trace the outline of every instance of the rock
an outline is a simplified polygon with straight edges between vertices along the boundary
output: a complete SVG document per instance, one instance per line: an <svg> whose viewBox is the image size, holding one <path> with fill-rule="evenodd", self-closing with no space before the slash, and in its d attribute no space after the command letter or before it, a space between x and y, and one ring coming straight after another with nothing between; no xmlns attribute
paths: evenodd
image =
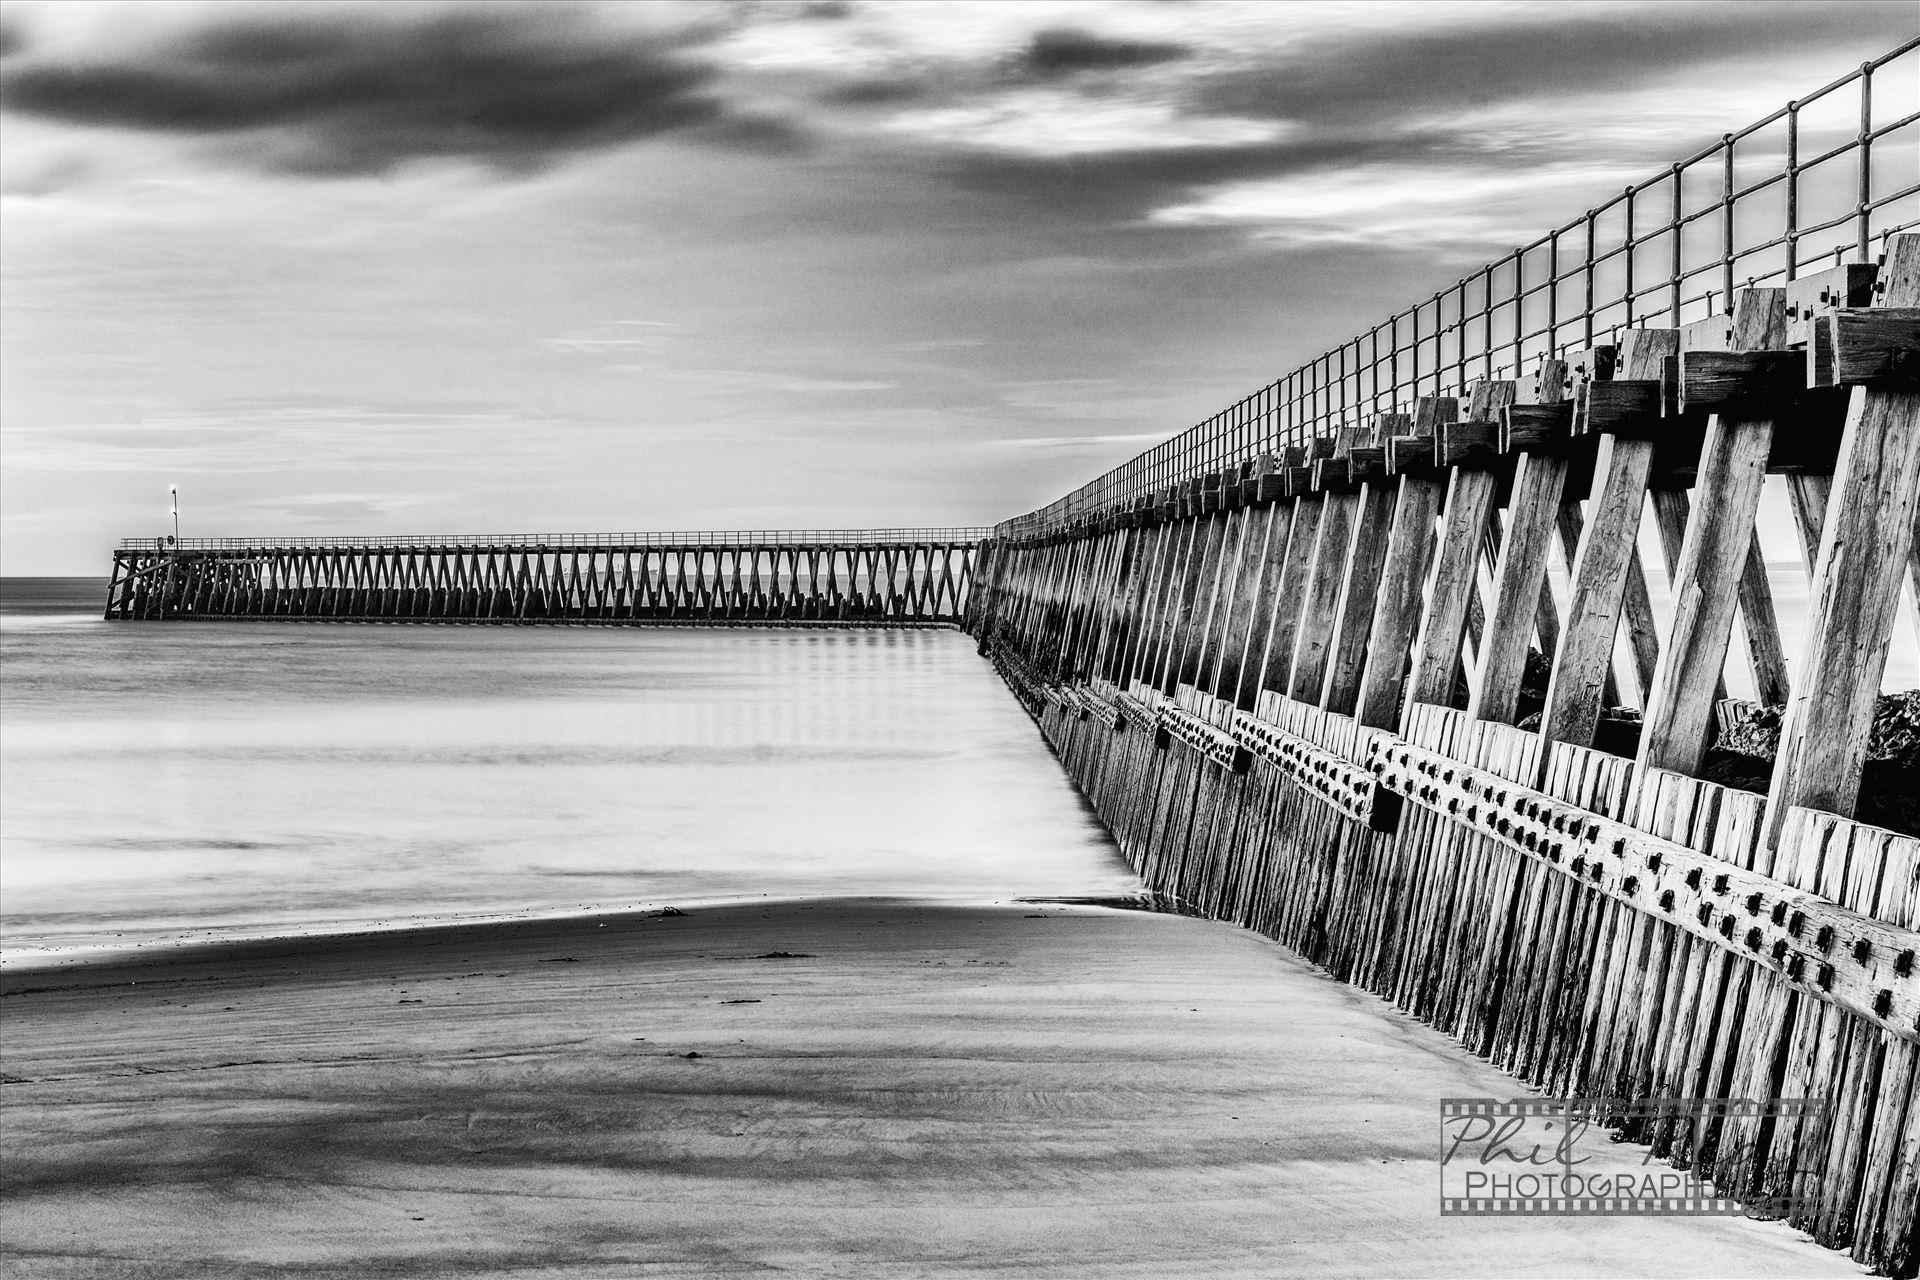
<svg viewBox="0 0 1920 1280"><path fill-rule="evenodd" d="M1920 689L1881 696L1877 704L1870 734L1867 759L1871 762L1888 762L1920 768ZM1715 748L1739 753L1770 762L1776 757L1786 707L1733 702L1722 704Z"/></svg>

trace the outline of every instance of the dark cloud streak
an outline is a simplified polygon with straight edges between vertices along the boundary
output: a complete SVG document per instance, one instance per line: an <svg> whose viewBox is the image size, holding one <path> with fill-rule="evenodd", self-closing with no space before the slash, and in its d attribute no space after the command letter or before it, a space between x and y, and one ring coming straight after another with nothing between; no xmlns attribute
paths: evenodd
<svg viewBox="0 0 1920 1280"><path fill-rule="evenodd" d="M955 185L1055 212L1067 221L1111 225L1131 222L1179 193L1220 183L1265 179L1371 164L1412 163L1441 167L1453 158L1465 166L1483 163L1486 157L1443 129L1421 127L1373 132L1328 130L1314 134L1267 143L1171 150L1124 150L1085 156L1055 157L976 153L952 157L938 168Z"/></svg>
<svg viewBox="0 0 1920 1280"><path fill-rule="evenodd" d="M1181 103L1188 113L1286 121L1289 130L1273 142L1048 156L981 150L951 154L935 162L948 180L963 188L1005 198L1069 223L1123 227L1195 188L1373 165L1399 165L1475 173L1490 165L1551 164L1569 159L1567 123L1537 135L1522 129L1503 130L1498 140L1461 134L1448 114L1578 94L1630 90L1677 76L1711 77L1716 67L1748 56L1800 51L1811 71L1807 80L1781 84L1780 101L1812 85L1814 75L1841 71L1827 51L1846 46L1887 48L1920 32L1920 8L1903 3L1829 4L1651 5L1629 10L1556 12L1520 21L1478 21L1411 34L1386 28L1318 36L1251 68L1203 69L1189 80ZM1648 163L1711 140L1666 138Z"/></svg>
<svg viewBox="0 0 1920 1280"><path fill-rule="evenodd" d="M1182 60L1191 56L1193 50L1181 44L1113 39L1072 28L1053 28L1038 32L1031 39L1019 60L1021 69L1039 78L1055 78L1086 71L1123 70Z"/></svg>
<svg viewBox="0 0 1920 1280"><path fill-rule="evenodd" d="M86 63L23 61L0 84L0 104L15 112L74 123L220 138L259 167L330 173L380 172L420 157L467 157L507 170L537 168L564 154L702 127L717 140L763 149L791 142L791 129L777 122L733 117L713 90L719 72L689 54L685 38L605 32L571 7L512 7L442 11L422 17L368 19L351 11L268 20L254 15L196 30L134 58Z"/></svg>
<svg viewBox="0 0 1920 1280"><path fill-rule="evenodd" d="M1346 32L1306 41L1282 63L1208 77L1188 104L1199 111L1353 126L1363 121L1404 116L1413 112L1637 87L1675 75L1702 76L1710 67L1748 55L1801 48L1811 61L1823 47L1879 40L1887 47L1920 33L1920 7L1902 0L1896 3L1649 5L1630 10L1569 12L1526 22L1468 23L1417 34ZM1807 85L1783 85L1781 99Z"/></svg>

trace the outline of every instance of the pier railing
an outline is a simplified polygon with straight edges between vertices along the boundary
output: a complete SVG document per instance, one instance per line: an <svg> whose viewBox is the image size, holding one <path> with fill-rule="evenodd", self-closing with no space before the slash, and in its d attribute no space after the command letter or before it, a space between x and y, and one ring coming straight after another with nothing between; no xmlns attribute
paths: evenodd
<svg viewBox="0 0 1920 1280"><path fill-rule="evenodd" d="M1474 379L1513 378L1524 365L1616 342L1621 332L1643 326L1668 327L1731 312L1736 287L1788 284L1811 271L1871 262L1891 236L1920 222L1920 39L1900 46L1689 156L1276 379L1048 505L999 525L1000 536L1032 536L1090 514L1127 508L1166 488L1225 471L1279 467L1287 450L1392 413L1409 413L1420 396L1461 395Z"/></svg>

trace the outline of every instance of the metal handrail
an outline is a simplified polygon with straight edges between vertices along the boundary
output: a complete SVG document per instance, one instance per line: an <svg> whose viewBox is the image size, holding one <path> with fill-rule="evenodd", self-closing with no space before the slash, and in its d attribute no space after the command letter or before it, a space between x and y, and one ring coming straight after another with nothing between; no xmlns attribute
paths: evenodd
<svg viewBox="0 0 1920 1280"><path fill-rule="evenodd" d="M1669 328L1727 311L1736 286L1788 282L1808 269L1872 260L1875 244L1920 225L1920 185L1875 178L1873 151L1886 142L1920 151L1920 110L1876 125L1872 115L1876 73L1895 67L1877 83L1920 84L1920 40L1914 38L1707 147L1308 362L1042 508L999 524L996 537L1044 534L1084 515L1125 507L1170 486L1257 460L1384 413L1408 412L1419 395L1463 394L1471 381L1516 375L1528 362L1589 347L1626 328L1653 321ZM1857 84L1859 125L1846 140L1801 160L1801 117L1812 104ZM1752 157L1760 132L1784 123L1779 164L1743 182L1736 161L1742 142ZM1812 174L1843 212L1802 221L1802 179ZM1843 244L1812 239L1843 226L1853 233ZM1666 216L1648 226L1644 207L1658 198ZM1759 211L1753 198L1772 192L1781 208ZM1719 234L1687 234L1717 217ZM1711 193L1697 208L1688 204L1697 192Z"/></svg>
<svg viewBox="0 0 1920 1280"><path fill-rule="evenodd" d="M561 533L450 535L374 535L327 537L188 538L173 541L166 537L121 539L121 550L186 551L236 550L244 551L360 548L389 550L406 549L513 548L539 551L602 548L628 548L829 545L970 544L992 537L992 529L984 527L936 528L707 531L663 531L624 533Z"/></svg>

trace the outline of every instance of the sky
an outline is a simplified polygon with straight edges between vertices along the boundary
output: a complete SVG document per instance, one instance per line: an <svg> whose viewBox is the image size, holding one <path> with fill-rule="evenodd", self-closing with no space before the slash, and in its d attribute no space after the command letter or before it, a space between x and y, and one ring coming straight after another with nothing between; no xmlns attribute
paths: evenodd
<svg viewBox="0 0 1920 1280"><path fill-rule="evenodd" d="M187 536L745 529L988 524L1042 504L1535 235L1917 33L1914 4L975 3L420 4L0 4L0 573L101 574L116 540L166 532L171 484Z"/></svg>

